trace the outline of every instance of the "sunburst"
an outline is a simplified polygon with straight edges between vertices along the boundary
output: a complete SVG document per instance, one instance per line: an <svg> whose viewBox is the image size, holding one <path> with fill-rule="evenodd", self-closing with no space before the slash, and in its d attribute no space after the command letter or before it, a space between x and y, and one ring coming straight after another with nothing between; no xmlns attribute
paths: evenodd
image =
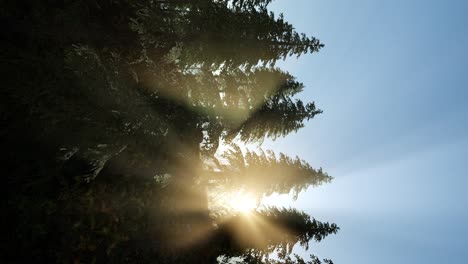
<svg viewBox="0 0 468 264"><path fill-rule="evenodd" d="M229 206L230 207L235 211L243 213L248 213L252 211L257 208L258 204L256 199L251 194L243 192L244 191L240 191L236 193L227 201L227 202Z"/></svg>

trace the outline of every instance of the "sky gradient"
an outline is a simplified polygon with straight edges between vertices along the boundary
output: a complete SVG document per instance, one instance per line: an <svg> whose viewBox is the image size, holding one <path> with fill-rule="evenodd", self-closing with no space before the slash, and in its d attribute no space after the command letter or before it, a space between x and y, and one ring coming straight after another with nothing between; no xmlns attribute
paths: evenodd
<svg viewBox="0 0 468 264"><path fill-rule="evenodd" d="M280 63L281 68L289 71L305 84L306 89L299 97L305 101L313 101L325 112L311 121L299 132L273 142L267 140L262 147L300 156L316 167L321 167L336 179L330 184L302 193L294 204L284 197L274 198L274 202L299 208L322 220L334 221L342 228L339 234L311 247L311 252L323 258L331 258L337 263L383 264L390 263L465 263L468 257L468 202L466 169L468 161L468 60L468 2L452 0L444 1L397 0L393 1L299 0L292 1L278 0L271 5L271 10L284 13L285 19L294 25L297 30L319 38L326 46L320 53L302 56L299 60L292 58Z"/></svg>

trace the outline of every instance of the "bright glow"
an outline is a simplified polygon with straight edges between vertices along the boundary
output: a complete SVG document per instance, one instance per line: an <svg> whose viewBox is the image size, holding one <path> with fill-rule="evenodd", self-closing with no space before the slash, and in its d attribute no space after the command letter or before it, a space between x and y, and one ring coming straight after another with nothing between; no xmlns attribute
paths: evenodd
<svg viewBox="0 0 468 264"><path fill-rule="evenodd" d="M233 210L244 213L247 213L253 210L257 207L257 202L255 198L251 195L245 193L241 191L240 190L237 194L233 195L233 197L228 201L229 205Z"/></svg>

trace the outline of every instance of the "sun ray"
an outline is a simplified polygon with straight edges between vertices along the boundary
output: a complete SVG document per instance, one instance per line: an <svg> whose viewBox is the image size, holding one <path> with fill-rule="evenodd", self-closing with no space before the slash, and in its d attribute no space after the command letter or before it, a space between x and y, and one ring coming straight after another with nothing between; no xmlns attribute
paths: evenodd
<svg viewBox="0 0 468 264"><path fill-rule="evenodd" d="M250 194L246 193L241 190L236 193L228 202L229 207L230 207L235 211L243 213L247 213L252 211L257 208L258 204L257 200Z"/></svg>

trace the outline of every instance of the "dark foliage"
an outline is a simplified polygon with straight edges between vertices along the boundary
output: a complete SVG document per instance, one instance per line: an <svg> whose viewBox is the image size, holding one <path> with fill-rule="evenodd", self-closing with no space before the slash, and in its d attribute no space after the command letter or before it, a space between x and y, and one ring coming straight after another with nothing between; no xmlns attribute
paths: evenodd
<svg viewBox="0 0 468 264"><path fill-rule="evenodd" d="M259 198L274 193L298 193L308 187L330 181L331 177L302 160L262 153L230 151L222 161L215 154L220 143L236 139L249 142L284 136L304 126L304 122L322 112L313 104L291 99L304 88L293 76L275 67L275 62L288 56L316 52L323 46L317 39L297 33L283 18L267 11L270 0L135 0L10 1L2 1L0 11L4 37L0 45L0 70L3 82L0 109L3 179L2 190L6 195L1 217L3 221L0 259L2 263L185 263L216 263L220 257L236 257L245 262L286 263L305 263L300 257L293 261L289 256L293 245L299 243L307 248L309 241L318 241L338 230L335 224L322 223L301 212L290 209L267 208L251 214L262 224L262 244L245 238L245 216L210 212L208 191L221 188L225 190L250 189ZM274 251L279 252L280 259L271 260L264 257ZM283 231L267 233L270 228ZM311 263L321 263L314 256Z"/></svg>

